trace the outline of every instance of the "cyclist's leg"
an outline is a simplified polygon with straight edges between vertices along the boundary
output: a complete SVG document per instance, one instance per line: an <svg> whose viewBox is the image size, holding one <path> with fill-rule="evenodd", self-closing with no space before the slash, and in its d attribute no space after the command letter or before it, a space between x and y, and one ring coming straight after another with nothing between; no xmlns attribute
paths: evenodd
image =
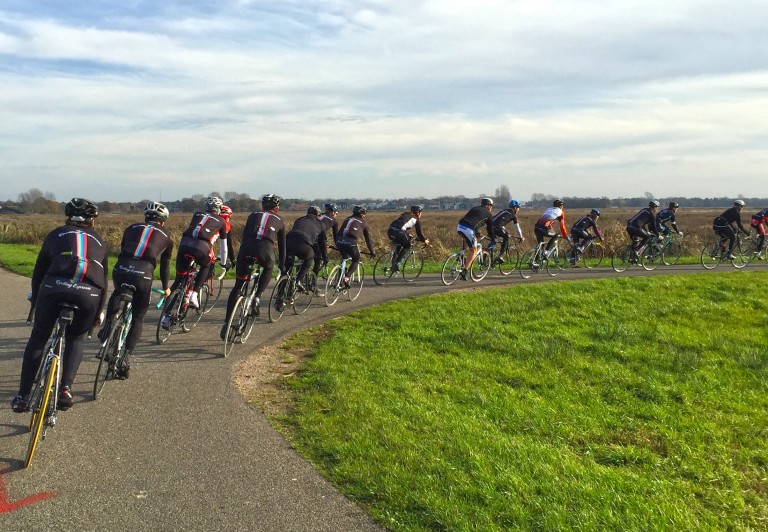
<svg viewBox="0 0 768 532"><path fill-rule="evenodd" d="M477 254L477 250L478 244L476 234L473 228L461 225L458 225L457 231L462 238L466 252L466 260L464 266L465 272L469 269Z"/></svg>
<svg viewBox="0 0 768 532"><path fill-rule="evenodd" d="M47 297L39 296L36 304L35 317L30 337L24 351L18 394L26 401L34 383L35 377L41 362L43 351L53 329L58 316L58 309L55 303L49 302Z"/></svg>

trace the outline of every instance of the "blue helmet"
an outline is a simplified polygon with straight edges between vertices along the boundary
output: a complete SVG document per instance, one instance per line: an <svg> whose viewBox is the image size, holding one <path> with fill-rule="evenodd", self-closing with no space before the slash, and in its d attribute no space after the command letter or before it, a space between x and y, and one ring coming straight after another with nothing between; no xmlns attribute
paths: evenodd
<svg viewBox="0 0 768 532"><path fill-rule="evenodd" d="M510 200L508 204L508 207L511 208L516 207L520 207L521 205L519 201L515 200Z"/></svg>
<svg viewBox="0 0 768 532"><path fill-rule="evenodd" d="M592 209L589 215L600 216L600 211L596 209Z"/></svg>

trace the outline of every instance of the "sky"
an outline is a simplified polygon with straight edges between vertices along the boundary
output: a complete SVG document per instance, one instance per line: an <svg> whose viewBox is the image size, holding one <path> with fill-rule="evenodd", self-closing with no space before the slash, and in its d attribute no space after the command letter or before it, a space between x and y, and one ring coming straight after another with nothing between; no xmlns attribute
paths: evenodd
<svg viewBox="0 0 768 532"><path fill-rule="evenodd" d="M77 195L97 201L171 200L219 191L313 199L332 197L383 198L492 195L503 184L521 201L532 195L634 197L648 192L658 197L764 196L768 161L768 3L763 0L592 0L319 0L115 1L3 0L0 4L0 175L6 200L35 187L64 200Z"/></svg>

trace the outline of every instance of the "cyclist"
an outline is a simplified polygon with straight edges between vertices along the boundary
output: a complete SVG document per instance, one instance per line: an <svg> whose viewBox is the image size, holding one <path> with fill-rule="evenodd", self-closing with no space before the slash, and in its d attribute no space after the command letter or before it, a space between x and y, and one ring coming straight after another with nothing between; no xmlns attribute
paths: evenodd
<svg viewBox="0 0 768 532"><path fill-rule="evenodd" d="M222 205L220 213L220 217L224 220L227 234L226 241L227 245L228 257L236 257L237 253L235 251L231 233L232 227L230 219L233 214L232 209L226 205ZM231 261L227 260L228 264L221 264L225 269L229 269L231 266Z"/></svg>
<svg viewBox="0 0 768 532"><path fill-rule="evenodd" d="M119 300L119 288L124 282L137 288L133 295L131 328L126 339L126 352L121 368L115 368L115 377L125 379L129 377L131 355L142 333L143 319L148 310L154 271L159 257L160 261L160 279L166 297L170 295L169 283L170 265L174 245L169 232L163 227L169 216L169 211L163 203L151 202L145 206L144 213L145 222L131 225L124 231L117 262L112 273L114 290L107 306L107 320L99 333L99 339L105 340L110 328L110 322L118 310Z"/></svg>
<svg viewBox="0 0 768 532"><path fill-rule="evenodd" d="M66 223L47 234L39 252L32 275L30 300L35 307L34 325L24 352L18 393L12 402L13 412L20 413L26 411L30 394L46 343L51 334L59 315L58 304L64 302L77 305L73 321L67 328L65 337L66 343L63 355L61 386L58 405L61 410L68 410L74 404L71 388L83 356L83 341L91 327L101 323L101 312L105 304L106 284L107 252L105 242L94 228L94 220L99 215L97 206L87 199L74 198L65 205Z"/></svg>
<svg viewBox="0 0 768 532"><path fill-rule="evenodd" d="M398 272L403 258L407 254L411 247L411 236L408 232L412 227L416 233L416 239L428 245L429 241L423 234L420 221L423 215L423 207L420 205L413 205L408 212L403 213L391 223L388 229L388 236L391 241L395 242L397 252L393 257L393 261L392 268L394 272Z"/></svg>
<svg viewBox="0 0 768 532"><path fill-rule="evenodd" d="M345 286L349 288L349 280L350 272L355 272L360 259L360 251L358 243L360 236L364 237L371 258L375 257L374 247L370 236L369 229L366 223L365 218L367 211L366 207L362 205L354 205L352 211L352 215L343 221L336 236L337 247L343 258L351 258L352 262L343 279Z"/></svg>
<svg viewBox="0 0 768 532"><path fill-rule="evenodd" d="M762 252L766 236L766 222L768 222L768 209L763 209L752 216L751 225L756 230L758 237L757 244L757 248L754 253L757 258L762 258Z"/></svg>
<svg viewBox="0 0 768 532"><path fill-rule="evenodd" d="M508 250L510 237L505 226L511 222L513 223L517 234L516 239L519 243L525 240L518 222L517 214L521 205L519 201L515 200L510 200L507 208L502 210L492 217L493 237L491 241L492 247L496 242L495 237L502 237L502 243L501 249L493 263L499 264L503 262L502 256Z"/></svg>
<svg viewBox="0 0 768 532"><path fill-rule="evenodd" d="M728 209L714 219L713 224L713 229L718 236L729 240L728 255L728 259L732 260L736 258L732 253L736 240L736 236L734 223L742 233L749 236L749 231L742 226L740 213L745 205L744 201L739 199L734 202L733 206Z"/></svg>
<svg viewBox="0 0 768 532"><path fill-rule="evenodd" d="M545 255L548 256L555 244L555 241L561 236L566 240L570 241L566 228L564 206L564 202L560 199L554 199L552 207L545 210L535 224L534 230L538 243L541 244L546 237L551 237L545 248ZM553 227L556 221L558 224L560 233L558 234Z"/></svg>
<svg viewBox="0 0 768 532"><path fill-rule="evenodd" d="M176 259L176 277L170 290L178 288L184 278L188 275L192 257L199 266L199 270L194 282L194 286L188 301L190 307L199 308L198 294L201 286L208 279L213 259L213 248L217 239L219 243L220 259L222 264L226 264L228 259L226 224L224 220L220 215L223 202L219 197L213 196L207 198L205 202L205 212L196 212L193 216L188 227L182 235Z"/></svg>
<svg viewBox="0 0 768 532"><path fill-rule="evenodd" d="M631 248L633 259L636 259L635 255L640 248L645 245L652 235L659 237L659 230L657 222L657 214L660 204L658 201L653 200L649 202L648 207L640 210L628 221L626 230L632 242Z"/></svg>
<svg viewBox="0 0 768 532"><path fill-rule="evenodd" d="M479 242L477 238L477 230L480 225L484 223L489 237L492 241L494 238L491 213L493 206L493 199L485 197L481 199L480 205L471 208L460 220L457 227L457 232L462 238L465 247L470 248L470 259L465 263L464 268L461 273L461 278L467 280L467 271L471 266L477 255L479 246Z"/></svg>
<svg viewBox="0 0 768 532"><path fill-rule="evenodd" d="M666 209L664 209L657 214L657 224L660 235L665 236L673 230L676 233L682 236L683 233L678 229L675 216L676 211L679 207L678 203L671 201Z"/></svg>
<svg viewBox="0 0 768 532"><path fill-rule="evenodd" d="M596 209L592 209L589 213L576 221L571 228L571 238L577 253L582 253L587 242L592 239L597 238L601 241L603 240L602 234L597 224L598 219L601 215L600 211ZM570 258L572 263L575 263L577 259L577 254ZM592 228L594 235L588 231Z"/></svg>
<svg viewBox="0 0 768 532"><path fill-rule="evenodd" d="M334 240L334 244L336 244L335 239L339 227L336 218L338 214L338 207L332 203L326 203L324 206L325 212L320 216L319 220L323 225L326 236L328 231L331 230L331 236ZM318 244L316 245L314 251L314 261L313 270L317 275L323 267L328 264L327 249L326 254L322 254Z"/></svg>
<svg viewBox="0 0 768 532"><path fill-rule="evenodd" d="M316 206L309 206L306 215L297 219L286 236L286 252L285 271L280 272L284 275L293 267L295 257L302 259L302 265L296 276L297 287L300 292L306 289L315 290L316 287L304 287L302 281L312 265L311 259L316 259L316 249L318 250L322 260L327 263L327 240L325 226L320 220L321 210ZM319 262L315 262L315 266L319 266ZM319 267L314 273L319 273Z"/></svg>
<svg viewBox="0 0 768 532"><path fill-rule="evenodd" d="M285 272L286 242L286 231L284 221L278 214L281 198L274 194L267 194L262 197L262 210L251 213L246 221L236 262L236 277L235 284L228 298L226 314L221 332L222 340L226 337L226 325L242 288L248 289L251 267L254 263L261 265L262 269L255 295L254 308L259 309L260 298L271 280L276 261L275 257L274 246L278 245L279 259L278 267L281 272Z"/></svg>

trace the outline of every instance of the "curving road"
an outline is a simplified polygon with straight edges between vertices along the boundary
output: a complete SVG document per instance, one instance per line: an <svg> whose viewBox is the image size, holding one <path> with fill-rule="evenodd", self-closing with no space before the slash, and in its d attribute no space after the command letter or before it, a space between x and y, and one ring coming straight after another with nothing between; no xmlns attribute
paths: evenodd
<svg viewBox="0 0 768 532"><path fill-rule="evenodd" d="M256 409L249 407L232 385L232 368L259 347L275 344L284 336L355 309L397 299L447 291L434 274L407 285L400 280L382 288L369 281L357 302L340 301L330 309L314 303L304 316L285 315L277 324L258 321L248 345L237 346L229 359L220 358L221 343L218 334L223 315L221 302L191 333L174 336L163 347L154 344L154 323L159 313L150 310L130 381L109 381L99 401L89 399L96 363L91 355L98 348L95 338L89 345L75 385L76 405L60 415L58 427L43 441L30 468L20 469L28 441L26 426L30 416L14 414L8 405L17 388L22 353L30 331L26 323L28 279L0 270L0 288L7 303L0 311L0 471L0 530L36 530L52 528L82 530L313 530L380 530L366 512L340 494L301 458ZM581 279L607 275L651 275L674 273L705 273L699 265L645 271L638 269L616 274L611 270L570 270L554 279ZM524 282L517 274L505 278L494 272L479 284L459 281L452 288L476 288L553 280L544 273ZM716 272L733 270L721 266Z"/></svg>

